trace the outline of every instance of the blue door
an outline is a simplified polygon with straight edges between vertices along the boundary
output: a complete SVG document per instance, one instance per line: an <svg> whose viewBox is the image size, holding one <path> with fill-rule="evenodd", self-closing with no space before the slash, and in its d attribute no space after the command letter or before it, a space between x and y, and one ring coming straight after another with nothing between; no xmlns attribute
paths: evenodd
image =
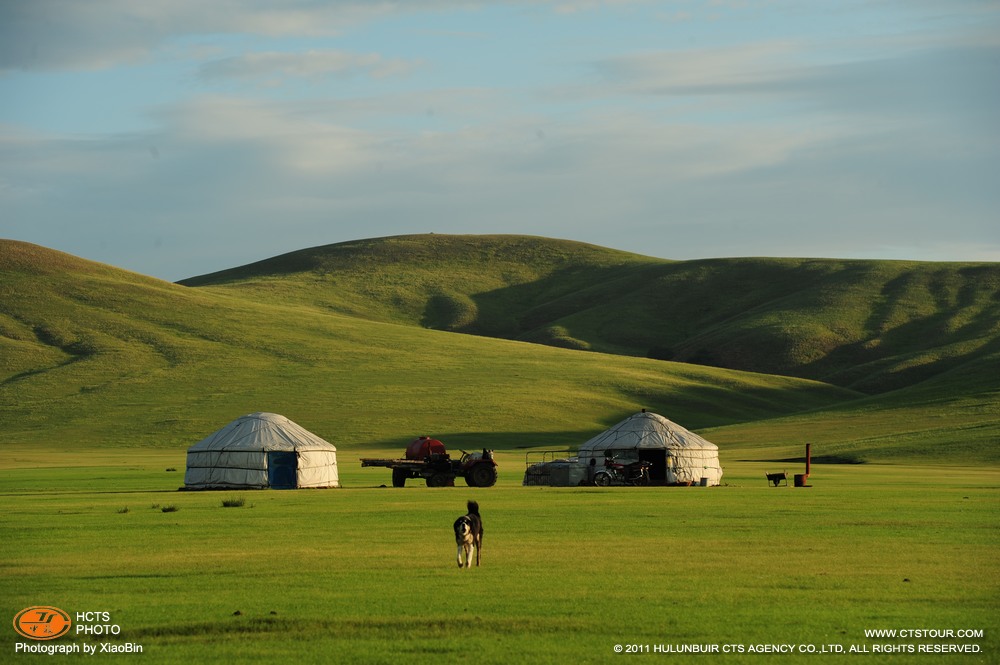
<svg viewBox="0 0 1000 665"><path fill-rule="evenodd" d="M296 489L297 462L296 452L273 451L269 451L267 460L268 466L268 482L271 489Z"/></svg>

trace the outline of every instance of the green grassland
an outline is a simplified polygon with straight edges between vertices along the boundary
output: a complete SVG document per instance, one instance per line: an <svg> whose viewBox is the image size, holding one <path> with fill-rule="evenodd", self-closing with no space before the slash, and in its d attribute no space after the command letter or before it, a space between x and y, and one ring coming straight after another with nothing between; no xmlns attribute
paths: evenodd
<svg viewBox="0 0 1000 665"><path fill-rule="evenodd" d="M20 242L0 241L0 547L2 613L45 603L77 611L108 611L148 662L394 662L501 662L606 662L617 644L930 644L935 640L866 640L864 629L984 629L978 655L868 655L863 662L997 662L1000 419L996 265L784 260L669 262L573 243L532 238L427 236L375 240L318 248L175 285ZM529 488L520 486L526 451L572 447L642 407L661 413L717 442L726 476L719 488ZM247 492L243 507L222 508L227 492L182 492L185 448L240 415L256 411L279 412L337 445L343 490ZM501 478L496 488L390 488L387 469L361 469L360 456L399 454L410 437L433 434L453 448L496 448ZM450 527L469 497L480 500L488 527L483 569L457 571ZM809 488L769 488L764 471L799 473L806 441L816 458ZM761 655L659 656L681 661L761 662ZM1 645L6 663L45 656L13 655L13 631ZM858 656L796 656L787 661L850 662Z"/></svg>
<svg viewBox="0 0 1000 665"><path fill-rule="evenodd" d="M2 610L8 617L24 607L45 603L72 610L107 611L122 632L113 642L142 644L141 662L272 662L279 657L302 662L467 662L471 652L479 662L613 662L615 644L772 644L853 646L978 644L980 654L864 656L860 662L994 663L1000 646L996 618L1000 603L996 470L953 468L941 475L923 467L816 465L810 488L767 487L762 463L727 463L726 486L715 488L521 488L519 456L501 452L502 477L496 488L377 488L386 472L343 465L345 489L243 493L243 507L222 508L227 492L175 492L181 474L164 470L183 461L180 452L138 451L132 457L71 453L49 466L7 468L0 478L0 494L10 508L2 513ZM458 571L450 525L469 497L479 500L486 525L482 568ZM865 638L865 629L983 629L984 637L967 639ZM683 662L761 663L768 658L754 653L686 656L650 654ZM858 655L795 656L787 662L859 662ZM108 641L73 635L64 643ZM8 635L1 648L9 655L15 639Z"/></svg>

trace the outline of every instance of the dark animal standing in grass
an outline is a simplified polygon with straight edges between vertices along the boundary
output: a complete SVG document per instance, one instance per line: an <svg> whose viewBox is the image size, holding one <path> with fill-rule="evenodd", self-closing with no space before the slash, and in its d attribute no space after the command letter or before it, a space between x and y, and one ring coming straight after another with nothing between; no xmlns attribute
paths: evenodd
<svg viewBox="0 0 1000 665"><path fill-rule="evenodd" d="M474 501L468 501L467 505L468 513L455 521L454 527L457 550L457 563L459 568L463 568L463 552L465 557L464 567L470 567L473 553L475 553L477 568L480 564L483 530L482 520L480 516L478 503Z"/></svg>

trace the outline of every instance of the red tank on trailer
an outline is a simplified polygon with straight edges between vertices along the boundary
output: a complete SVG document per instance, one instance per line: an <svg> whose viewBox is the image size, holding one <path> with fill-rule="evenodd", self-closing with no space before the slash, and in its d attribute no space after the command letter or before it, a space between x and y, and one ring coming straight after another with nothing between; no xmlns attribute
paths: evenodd
<svg viewBox="0 0 1000 665"><path fill-rule="evenodd" d="M406 450L405 459L412 460L423 460L431 458L434 455L442 455L446 453L445 445L441 441L425 436L421 436L411 442Z"/></svg>

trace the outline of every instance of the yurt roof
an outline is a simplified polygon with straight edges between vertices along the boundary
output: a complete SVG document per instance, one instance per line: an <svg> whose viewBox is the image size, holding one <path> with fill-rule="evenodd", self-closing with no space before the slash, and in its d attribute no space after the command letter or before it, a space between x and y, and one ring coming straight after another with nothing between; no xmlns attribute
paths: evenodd
<svg viewBox="0 0 1000 665"><path fill-rule="evenodd" d="M274 451L337 450L333 445L280 414L257 412L240 417L189 448L189 452L208 451Z"/></svg>
<svg viewBox="0 0 1000 665"><path fill-rule="evenodd" d="M644 411L632 415L581 445L579 452L592 451L634 449L662 449L669 448L717 450L717 446L698 435L658 414Z"/></svg>

